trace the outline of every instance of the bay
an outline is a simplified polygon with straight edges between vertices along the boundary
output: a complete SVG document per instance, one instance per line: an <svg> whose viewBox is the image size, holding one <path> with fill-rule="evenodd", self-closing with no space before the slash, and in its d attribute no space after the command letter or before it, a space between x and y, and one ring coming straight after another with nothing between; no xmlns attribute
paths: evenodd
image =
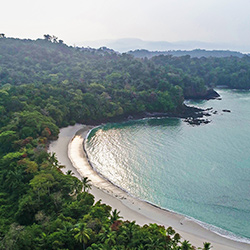
<svg viewBox="0 0 250 250"><path fill-rule="evenodd" d="M218 89L223 100L195 101L188 101L187 104L205 108L211 108L218 113L208 117L212 123L198 126L192 126L177 118L146 119L135 121L104 125L92 130L85 145L90 160L98 172L133 195L159 206L193 218L212 230L231 238L250 243L250 101L250 92L225 89ZM226 109L232 112L222 112Z"/></svg>

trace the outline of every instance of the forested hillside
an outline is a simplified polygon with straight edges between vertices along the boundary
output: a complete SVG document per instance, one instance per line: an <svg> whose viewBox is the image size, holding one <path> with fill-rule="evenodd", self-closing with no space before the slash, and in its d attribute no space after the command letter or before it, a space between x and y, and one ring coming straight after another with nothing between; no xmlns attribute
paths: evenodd
<svg viewBox="0 0 250 250"><path fill-rule="evenodd" d="M129 51L128 53L138 58L145 58L143 57L151 58L155 56L162 55L171 55L177 57L185 56L188 55L191 57L201 58L202 57L213 57L217 58L226 57L230 57L230 56L242 58L245 55L242 53L233 51L225 50L206 50L202 49L188 50L178 50L158 51L149 51L144 49L140 49L140 50Z"/></svg>
<svg viewBox="0 0 250 250"><path fill-rule="evenodd" d="M180 236L172 230L155 225L140 227L134 222L122 222L117 211L100 202L94 203L94 197L87 192L89 184L87 179L79 180L70 174L63 175L54 155L49 155L46 150L48 141L56 138L60 127L79 122L85 123L98 122L114 117L124 117L145 112L177 112L182 109L184 97L205 95L208 86L219 84L227 84L233 87L249 87L249 58L207 59L192 59L188 57L174 58L166 56L161 56L151 59L134 59L131 55L119 54L104 48L98 50L69 47L61 41L47 39L31 40L23 40L1 37L0 42L0 199L0 249L105 249L192 249L187 241L180 242Z"/></svg>
<svg viewBox="0 0 250 250"><path fill-rule="evenodd" d="M79 122L90 120L100 120L107 117L137 113L147 111L173 112L181 106L183 99L182 89L172 80L168 81L169 77L166 72L160 73L160 69L149 61L145 62L140 60L133 59L133 57L126 54L120 55L111 51L73 48L62 44L53 43L45 40L30 41L32 40L0 39L0 81L1 87L9 83L12 87L8 93L14 95L21 102L36 105L38 104L45 113L48 111L60 126L63 121ZM29 100L21 100L19 96L26 96ZM166 74L166 80L163 74Z"/></svg>
<svg viewBox="0 0 250 250"><path fill-rule="evenodd" d="M192 58L189 56L178 57L166 56L159 56L152 58L152 61L159 66L166 67L166 65L171 65L171 67L177 68L183 72L184 74L188 74L192 77L198 77L202 79L207 86L216 87L214 86L223 85L230 87L228 88L243 89L250 89L250 57L246 55L242 58L234 57L230 56L230 57L217 58L213 57L205 58L206 57L198 58Z"/></svg>

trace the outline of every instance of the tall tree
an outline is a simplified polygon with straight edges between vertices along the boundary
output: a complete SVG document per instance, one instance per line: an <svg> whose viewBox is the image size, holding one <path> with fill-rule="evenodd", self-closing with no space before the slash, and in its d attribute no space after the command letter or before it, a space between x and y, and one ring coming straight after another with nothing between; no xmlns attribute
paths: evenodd
<svg viewBox="0 0 250 250"><path fill-rule="evenodd" d="M48 41L51 41L52 38L53 37L48 34L44 34L44 39Z"/></svg>
<svg viewBox="0 0 250 250"><path fill-rule="evenodd" d="M110 217L111 223L113 223L118 220L124 217L120 216L120 211L117 211L117 209L114 209L114 211L112 211L112 213Z"/></svg>
<svg viewBox="0 0 250 250"><path fill-rule="evenodd" d="M91 189L92 185L89 183L91 182L88 177L84 177L81 179L83 186L83 191L86 192L90 189Z"/></svg>
<svg viewBox="0 0 250 250"><path fill-rule="evenodd" d="M182 242L181 249L182 250L191 250L192 249L192 245L188 242L190 241L185 240Z"/></svg>
<svg viewBox="0 0 250 250"><path fill-rule="evenodd" d="M202 250L210 250L212 248L211 243L207 242L205 242L204 241Z"/></svg>
<svg viewBox="0 0 250 250"><path fill-rule="evenodd" d="M84 223L81 223L77 224L74 230L76 233L75 238L78 242L82 243L83 248L84 250L87 243L90 239L90 237L91 229L87 229Z"/></svg>

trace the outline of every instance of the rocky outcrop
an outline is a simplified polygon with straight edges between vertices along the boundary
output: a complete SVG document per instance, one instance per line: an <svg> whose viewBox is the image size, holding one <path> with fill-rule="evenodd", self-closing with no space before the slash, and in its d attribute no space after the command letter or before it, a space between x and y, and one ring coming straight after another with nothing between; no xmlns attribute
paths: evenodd
<svg viewBox="0 0 250 250"><path fill-rule="evenodd" d="M195 118L188 118L184 120L186 122L190 124L191 125L196 125L207 124L211 122L211 121L207 119Z"/></svg>
<svg viewBox="0 0 250 250"><path fill-rule="evenodd" d="M192 95L185 96L185 99L189 99L202 100L207 100L219 98L221 96L213 89L208 89L206 92L202 93L196 93Z"/></svg>

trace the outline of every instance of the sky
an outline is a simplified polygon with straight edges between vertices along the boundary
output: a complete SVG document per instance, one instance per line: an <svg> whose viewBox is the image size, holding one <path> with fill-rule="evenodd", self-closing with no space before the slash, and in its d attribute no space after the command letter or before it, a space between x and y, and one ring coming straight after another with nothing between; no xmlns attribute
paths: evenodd
<svg viewBox="0 0 250 250"><path fill-rule="evenodd" d="M217 43L228 43L236 45L250 45L250 0L69 0L2 0L1 4L0 27L0 33L4 33L7 37L26 38L35 39L42 38L44 34L54 35L58 37L68 44L78 44L84 41L90 41L108 39L131 38L137 38L148 41L166 41L170 42L181 41L199 41Z"/></svg>

